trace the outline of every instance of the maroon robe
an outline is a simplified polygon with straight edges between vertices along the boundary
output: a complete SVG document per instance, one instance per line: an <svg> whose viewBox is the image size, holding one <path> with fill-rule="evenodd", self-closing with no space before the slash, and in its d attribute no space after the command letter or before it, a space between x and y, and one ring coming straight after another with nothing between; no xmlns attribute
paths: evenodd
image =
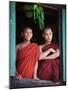
<svg viewBox="0 0 68 90"><path fill-rule="evenodd" d="M55 59L49 59L40 61L38 71L38 77L43 80L47 80L58 81L60 80L60 65L59 61L60 63L60 58L59 57ZM46 46L41 50L44 52L50 48L53 48L55 51L58 47L59 49L58 45L52 43L52 44ZM51 55L53 53L48 54Z"/></svg>

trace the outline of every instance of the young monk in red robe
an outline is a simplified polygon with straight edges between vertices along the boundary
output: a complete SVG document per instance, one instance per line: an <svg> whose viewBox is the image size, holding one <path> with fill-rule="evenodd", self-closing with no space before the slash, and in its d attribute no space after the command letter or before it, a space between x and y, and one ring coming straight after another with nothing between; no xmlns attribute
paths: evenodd
<svg viewBox="0 0 68 90"><path fill-rule="evenodd" d="M39 46L40 48L40 56L39 60L40 60L38 71L38 77L43 80L47 80L58 81L60 80L60 62L59 64L60 60L59 62L60 51L58 45L54 43L52 43L53 33L51 27L46 27L44 30L43 35L42 33L44 40L45 38L45 43L44 44ZM46 53L47 54L44 53L45 51Z"/></svg>
<svg viewBox="0 0 68 90"><path fill-rule="evenodd" d="M40 51L38 45L35 43L31 43L30 40L31 40L33 35L32 30L31 28L27 27L22 31L22 33L21 34L24 40L23 41L21 44L17 45L16 50L16 55L17 53L16 60L16 77L19 79L26 78L30 78L33 79L31 78L36 79L38 80L36 73L37 71L37 63L39 59Z"/></svg>

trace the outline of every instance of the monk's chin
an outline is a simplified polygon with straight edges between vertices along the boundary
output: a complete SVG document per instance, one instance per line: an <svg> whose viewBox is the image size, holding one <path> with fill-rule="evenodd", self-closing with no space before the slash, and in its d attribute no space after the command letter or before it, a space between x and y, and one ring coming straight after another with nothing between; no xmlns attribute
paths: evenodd
<svg viewBox="0 0 68 90"><path fill-rule="evenodd" d="M51 40L48 40L47 43L51 43Z"/></svg>
<svg viewBox="0 0 68 90"><path fill-rule="evenodd" d="M30 41L32 39L26 39L26 41Z"/></svg>

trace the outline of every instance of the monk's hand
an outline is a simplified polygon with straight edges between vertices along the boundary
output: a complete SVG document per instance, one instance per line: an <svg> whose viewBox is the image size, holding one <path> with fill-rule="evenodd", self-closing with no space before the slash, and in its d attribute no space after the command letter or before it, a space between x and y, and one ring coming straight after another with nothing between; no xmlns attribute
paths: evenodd
<svg viewBox="0 0 68 90"><path fill-rule="evenodd" d="M22 79L21 75L17 75L16 78L20 80Z"/></svg>
<svg viewBox="0 0 68 90"><path fill-rule="evenodd" d="M57 52L52 48L50 48L50 51L54 53Z"/></svg>
<svg viewBox="0 0 68 90"><path fill-rule="evenodd" d="M33 77L34 80L41 80L37 77Z"/></svg>

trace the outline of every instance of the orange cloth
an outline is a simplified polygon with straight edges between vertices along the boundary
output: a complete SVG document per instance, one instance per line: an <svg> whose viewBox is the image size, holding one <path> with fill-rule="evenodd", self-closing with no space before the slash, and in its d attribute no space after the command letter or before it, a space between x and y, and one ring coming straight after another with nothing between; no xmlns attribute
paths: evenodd
<svg viewBox="0 0 68 90"><path fill-rule="evenodd" d="M21 75L22 78L32 78L34 70L35 65L39 58L40 53L38 45L34 43L33 43L29 44L29 45L25 47L20 49L17 54L16 68L17 72Z"/></svg>

